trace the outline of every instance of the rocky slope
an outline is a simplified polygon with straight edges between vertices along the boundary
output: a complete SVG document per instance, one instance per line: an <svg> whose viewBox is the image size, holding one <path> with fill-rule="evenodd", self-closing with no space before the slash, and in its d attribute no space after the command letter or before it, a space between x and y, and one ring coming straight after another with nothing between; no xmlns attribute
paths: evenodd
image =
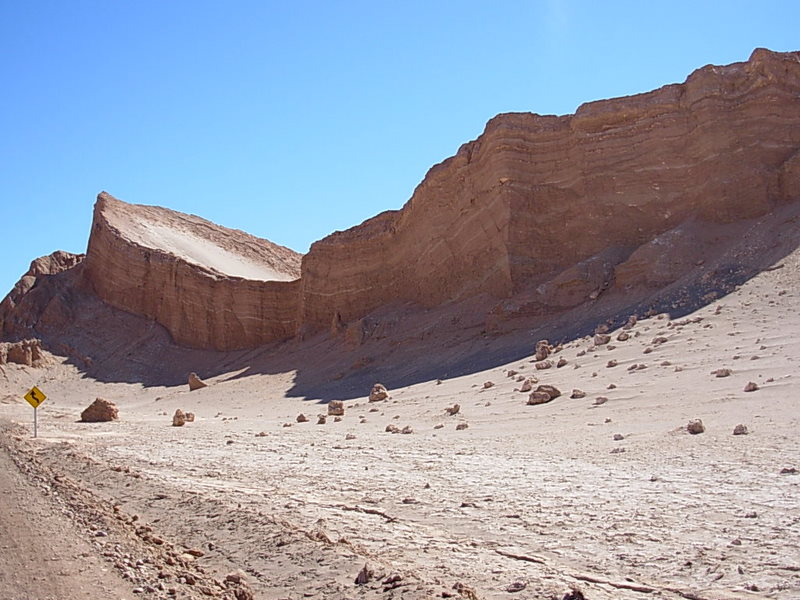
<svg viewBox="0 0 800 600"><path fill-rule="evenodd" d="M402 210L385 212L353 228L317 241L305 257L249 235L164 209L125 204L106 194L99 195L86 260L64 265L62 299L70 281L114 307L155 320L182 346L220 350L243 349L324 330L345 331L350 341L363 342L366 315L388 306L447 307L460 304L473 318L486 319L487 329L521 315L543 319L584 307L591 311L600 296L617 295L620 307L630 306L679 281L698 288L740 268L733 253L711 273L705 261L727 251L742 237L743 227L800 199L800 53L779 53L758 49L746 63L702 67L681 84L670 85L645 94L584 104L572 115L501 114L490 121L481 137L462 146L455 156L432 168ZM48 306L46 286L32 286L37 274L28 273L0 308L4 336L22 338L38 320ZM16 309L27 293L35 294L27 312Z"/></svg>

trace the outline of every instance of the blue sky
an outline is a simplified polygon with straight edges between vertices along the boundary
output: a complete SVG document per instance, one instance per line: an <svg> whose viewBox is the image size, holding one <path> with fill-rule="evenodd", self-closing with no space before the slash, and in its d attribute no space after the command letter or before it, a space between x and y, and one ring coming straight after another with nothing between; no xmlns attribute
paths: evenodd
<svg viewBox="0 0 800 600"><path fill-rule="evenodd" d="M800 49L800 1L723 2L503 2L379 2L160 1L0 0L0 194L3 222L0 297L6 293L35 257L57 250L85 251L95 196L103 189L128 202L159 205L196 214L306 252L310 243L335 230L348 228L379 212L402 206L431 166L455 153L461 144L480 135L487 120L499 112L572 113L582 102L640 92L682 80L698 66L746 60L755 46L783 51Z"/></svg>

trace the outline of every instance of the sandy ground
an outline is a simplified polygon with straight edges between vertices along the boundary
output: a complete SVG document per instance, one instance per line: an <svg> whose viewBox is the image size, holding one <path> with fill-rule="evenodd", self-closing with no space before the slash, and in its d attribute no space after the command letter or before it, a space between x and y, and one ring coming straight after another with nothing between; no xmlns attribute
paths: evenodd
<svg viewBox="0 0 800 600"><path fill-rule="evenodd" d="M574 589L590 600L640 598L800 598L800 456L797 361L800 356L800 254L796 253L726 297L674 322L666 314L638 321L628 340L595 347L591 338L572 340L555 357L567 365L536 371L532 357L459 378L425 382L392 391L389 401L348 400L342 421L317 425L324 403L287 397L294 373L212 378L210 387L190 393L186 386L161 388L95 382L62 363L45 369L5 366L0 407L5 453L29 469L22 475L4 462L2 523L18 501L19 492L7 490L8 477L39 477L69 499L75 532L90 548L69 554L91 582L112 585L87 574L110 568L123 582L113 597L184 598L232 595L241 590L223 577L239 568L247 577L246 591L258 598L562 598ZM558 387L563 395L548 404L529 407L512 370ZM120 406L120 421L102 424L77 423L80 411L99 395ZM50 396L40 410L40 437L31 439L31 412L20 397L34 382ZM34 597L34 581L9 578L19 565L3 558L0 597L19 584L19 597ZM196 420L179 429L170 425L176 407L196 413ZM353 582L366 562L374 574L364 586ZM689 435L685 424L702 418L706 433ZM388 424L414 429L409 435L386 433ZM23 492L24 504L35 503L36 487ZM748 426L749 435L732 435L737 423ZM587 392L584 398L570 399L574 387ZM456 402L462 407L455 416L444 411ZM722 367L732 371L726 378L711 373ZM746 383L755 382L760 389L745 393ZM302 411L310 422L295 422Z"/></svg>

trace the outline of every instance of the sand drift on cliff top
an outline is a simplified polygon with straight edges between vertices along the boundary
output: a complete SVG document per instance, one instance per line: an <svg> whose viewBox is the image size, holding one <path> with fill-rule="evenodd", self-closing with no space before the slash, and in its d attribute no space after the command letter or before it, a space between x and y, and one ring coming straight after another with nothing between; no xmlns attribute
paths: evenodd
<svg viewBox="0 0 800 600"><path fill-rule="evenodd" d="M127 231L127 235L132 241L141 245L170 253L191 263L217 271L225 275L263 281L289 281L295 279L292 275L279 272L268 265L259 263L220 246L210 240L204 239L191 233L155 223L143 222L132 224Z"/></svg>

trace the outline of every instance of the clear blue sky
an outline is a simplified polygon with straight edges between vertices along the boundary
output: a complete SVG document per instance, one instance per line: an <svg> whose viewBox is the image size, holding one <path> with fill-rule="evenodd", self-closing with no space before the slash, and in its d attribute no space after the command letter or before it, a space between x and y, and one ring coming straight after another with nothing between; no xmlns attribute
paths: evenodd
<svg viewBox="0 0 800 600"><path fill-rule="evenodd" d="M461 144L480 135L487 120L499 112L572 113L582 102L640 92L683 80L696 67L746 60L755 46L782 51L800 49L800 1L665 2L519 1L290 2L177 0L97 1L0 0L0 192L3 226L0 297L4 296L34 258L58 249L85 251L95 196L101 189L129 202L158 205L192 213L306 252L312 241L404 203L432 165L455 153Z"/></svg>

